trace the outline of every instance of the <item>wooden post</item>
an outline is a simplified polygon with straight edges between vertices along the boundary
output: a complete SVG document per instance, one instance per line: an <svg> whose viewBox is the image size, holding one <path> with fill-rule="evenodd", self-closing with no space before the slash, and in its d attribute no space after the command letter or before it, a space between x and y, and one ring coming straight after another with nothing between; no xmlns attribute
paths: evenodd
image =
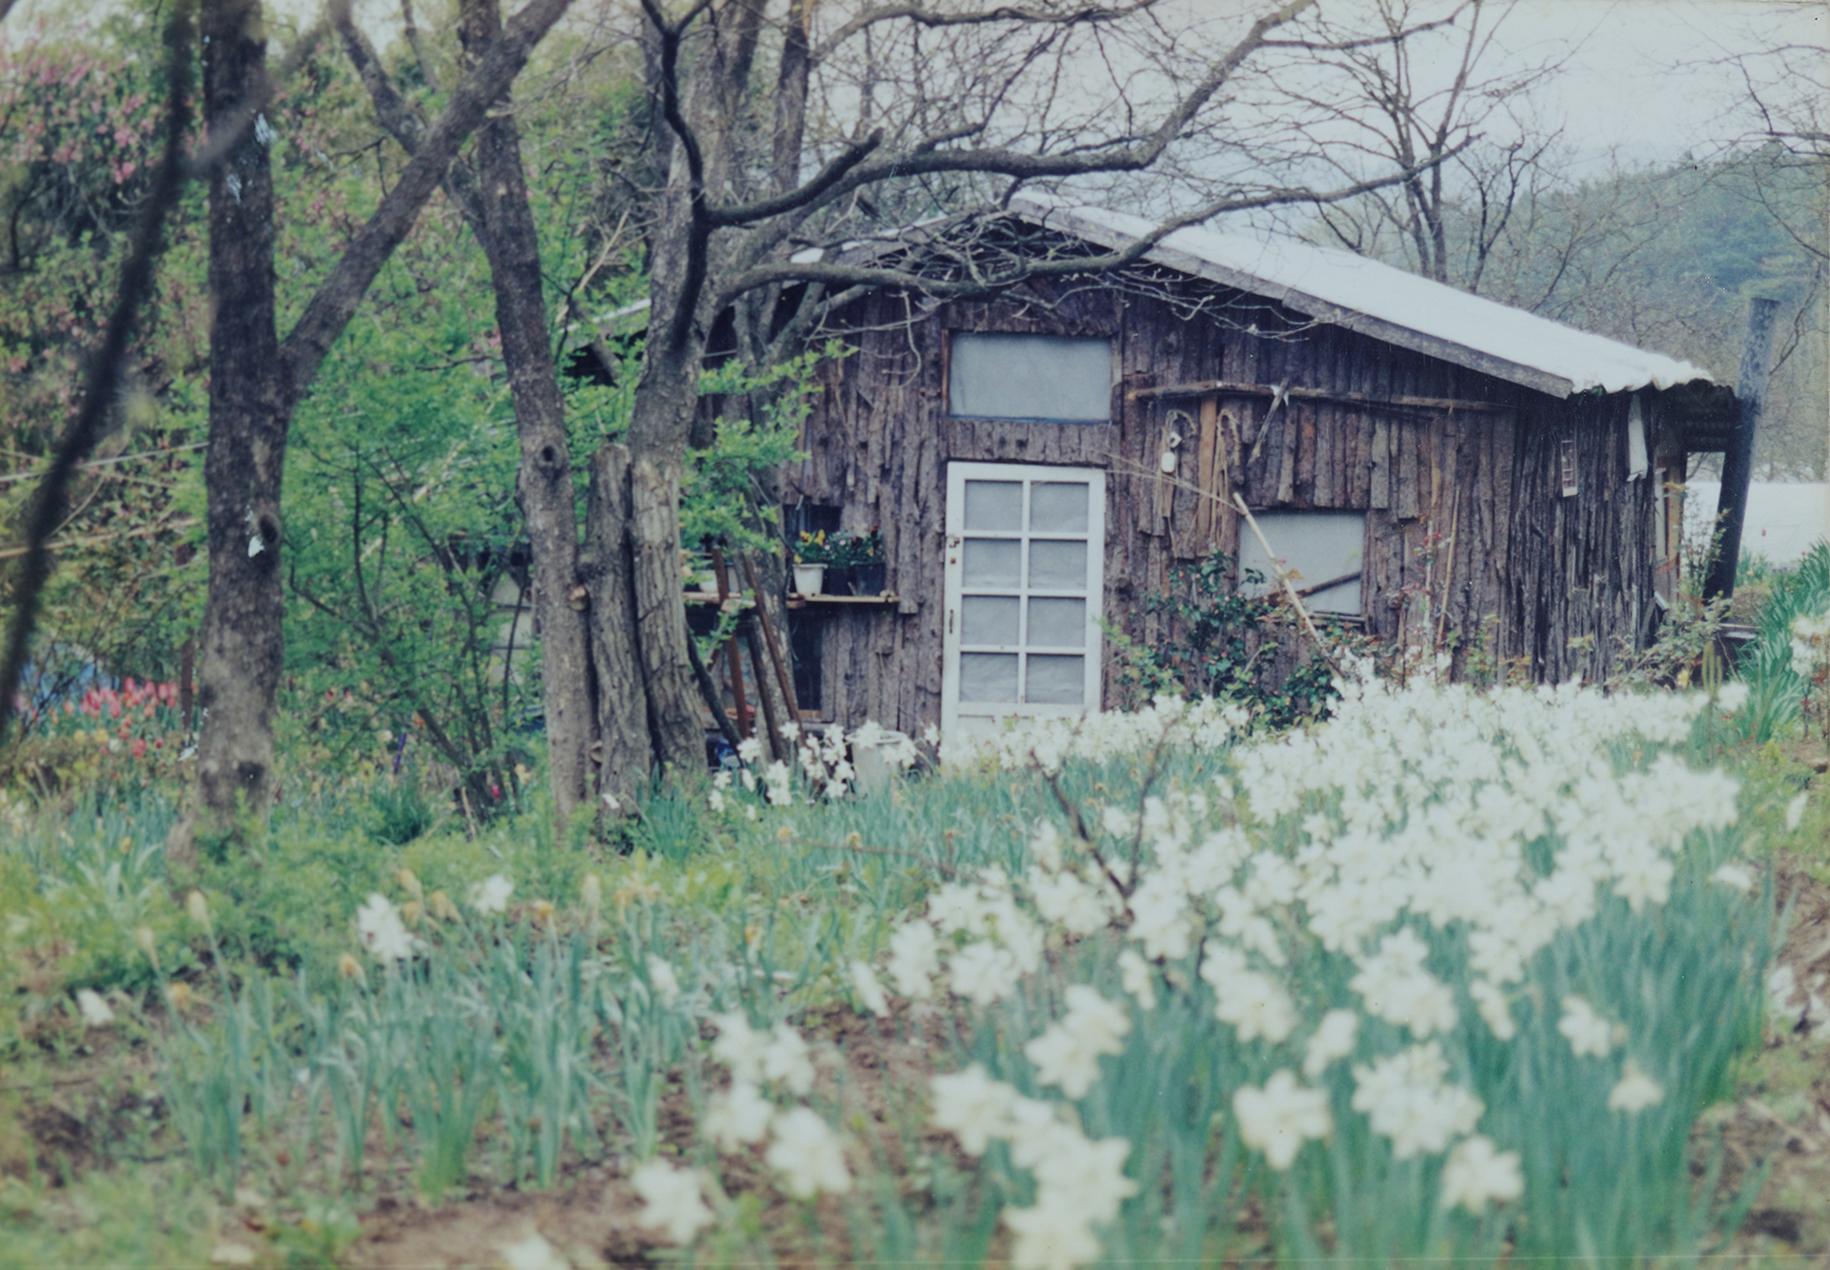
<svg viewBox="0 0 1830 1270"><path fill-rule="evenodd" d="M754 722L747 702L737 636L734 631L727 644L727 658L737 730L745 736L754 734ZM721 615L730 596L729 577L722 551L714 546L710 554L715 571Z"/></svg>
<svg viewBox="0 0 1830 1270"><path fill-rule="evenodd" d="M1705 601L1733 595L1752 471L1753 449L1768 376L1772 336L1779 301L1769 298L1756 298L1750 301L1747 333L1736 387L1737 423L1726 444L1716 518L1720 538L1704 583Z"/></svg>
<svg viewBox="0 0 1830 1270"><path fill-rule="evenodd" d="M757 612L745 614L740 624L748 649L758 691L766 733L770 743L772 757L792 764L793 754L781 731L781 720L777 719L776 699L763 687L768 673L765 668L763 651L757 633Z"/></svg>
<svg viewBox="0 0 1830 1270"><path fill-rule="evenodd" d="M754 613L759 625L764 643L782 689L783 697L798 728L800 711L794 690L792 677L765 608L760 603L761 591L754 566L746 556L741 562L747 582L760 599Z"/></svg>

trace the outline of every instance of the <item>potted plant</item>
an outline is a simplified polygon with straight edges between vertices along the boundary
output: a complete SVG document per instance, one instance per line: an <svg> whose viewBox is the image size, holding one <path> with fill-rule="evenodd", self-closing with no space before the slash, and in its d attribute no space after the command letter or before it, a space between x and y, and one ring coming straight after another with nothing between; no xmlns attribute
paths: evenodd
<svg viewBox="0 0 1830 1270"><path fill-rule="evenodd" d="M880 595L886 590L886 568L880 531L874 527L865 533L849 535L846 545L846 561L851 569L855 595Z"/></svg>
<svg viewBox="0 0 1830 1270"><path fill-rule="evenodd" d="M813 532L801 532L793 549L793 566L794 590L801 595L819 595L823 593L824 577L827 568L832 562L832 549L824 530Z"/></svg>

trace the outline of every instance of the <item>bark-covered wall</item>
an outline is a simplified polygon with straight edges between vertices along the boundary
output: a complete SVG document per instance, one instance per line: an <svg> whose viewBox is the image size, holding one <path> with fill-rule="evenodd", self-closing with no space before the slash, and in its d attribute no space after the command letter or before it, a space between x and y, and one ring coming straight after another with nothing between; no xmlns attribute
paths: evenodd
<svg viewBox="0 0 1830 1270"><path fill-rule="evenodd" d="M1215 496L1239 492L1251 508L1329 508L1367 511L1363 588L1366 629L1387 640L1429 643L1440 633L1458 646L1458 668L1516 663L1542 679L1608 673L1622 646L1644 636L1656 556L1653 478L1627 480L1626 396L1557 400L1331 326L1298 326L1267 303L1237 296L1188 318L1163 299L1096 285L1058 293L1049 304L1029 294L917 313L896 296L873 296L848 314L851 357L826 365L804 443L810 457L787 475L788 499L839 507L845 529L881 528L896 607L801 610L796 621L821 623L821 716L855 725L867 719L915 732L941 717L945 465L961 459L1100 467L1108 471L1105 615L1134 639L1151 644L1167 633L1145 602L1171 588L1173 565L1216 549L1237 552L1240 527ZM1117 349L1112 424L1071 425L953 420L946 416L947 333L955 330L1109 335ZM1266 395L1152 396L1148 390L1207 380L1316 389L1369 401L1292 398L1275 406ZM1559 442L1576 438L1579 494L1561 495ZM1403 397L1474 403L1480 408L1425 408L1367 404ZM1645 412L1649 450L1669 449L1652 404ZM1161 475L1159 459L1172 433L1181 436L1174 476ZM1108 645L1104 705L1117 705L1118 680Z"/></svg>

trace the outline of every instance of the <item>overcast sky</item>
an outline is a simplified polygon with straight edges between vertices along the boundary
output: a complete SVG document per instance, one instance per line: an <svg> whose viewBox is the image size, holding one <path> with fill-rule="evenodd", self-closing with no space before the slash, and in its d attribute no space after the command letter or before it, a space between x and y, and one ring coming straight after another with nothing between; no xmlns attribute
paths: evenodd
<svg viewBox="0 0 1830 1270"><path fill-rule="evenodd" d="M1503 42L1507 52L1525 61L1563 46L1575 49L1563 74L1545 90L1545 105L1566 120L1572 139L1594 153L1615 145L1646 160L1670 159L1733 135L1739 128L1727 116L1740 100L1741 81L1730 68L1703 64L1773 37L1830 47L1829 5L1761 3L1757 0L1524 0L1510 19Z"/></svg>
<svg viewBox="0 0 1830 1270"><path fill-rule="evenodd" d="M1736 130L1725 116L1736 100L1739 82L1731 69L1703 64L1775 37L1830 48L1830 5L1788 0L1519 0L1498 42L1500 54L1528 63L1563 49L1574 50L1563 74L1543 92L1544 105L1568 124L1571 138L1593 157L1617 146L1628 159L1664 162L1689 150L1704 151ZM109 0L25 0L6 23L10 28L28 23L35 11L54 6L66 12L93 9ZM379 40L388 38L386 18L397 11L396 0L358 0L358 11ZM296 17L317 14L322 0L268 0L278 9ZM1368 0L1322 0L1324 10L1345 13ZM1182 0L1194 6L1236 9L1235 0ZM580 8L595 7L592 0L581 0Z"/></svg>

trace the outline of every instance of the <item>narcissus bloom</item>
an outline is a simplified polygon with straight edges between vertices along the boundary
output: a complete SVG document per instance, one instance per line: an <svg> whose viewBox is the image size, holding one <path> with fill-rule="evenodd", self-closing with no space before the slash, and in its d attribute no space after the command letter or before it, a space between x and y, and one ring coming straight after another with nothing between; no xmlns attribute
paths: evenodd
<svg viewBox="0 0 1830 1270"><path fill-rule="evenodd" d="M1324 1138L1333 1128L1326 1092L1301 1086L1289 1070L1279 1070L1261 1087L1243 1086L1234 1094L1233 1107L1241 1136L1245 1143L1264 1154L1269 1165L1280 1172L1289 1169L1305 1141Z"/></svg>
<svg viewBox="0 0 1830 1270"><path fill-rule="evenodd" d="M1445 1207L1459 1206L1478 1215L1490 1204L1517 1200L1524 1191L1517 1152L1500 1152L1488 1138L1476 1135L1461 1142L1451 1151L1443 1173L1442 1200Z"/></svg>
<svg viewBox="0 0 1830 1270"><path fill-rule="evenodd" d="M672 1244L688 1245L704 1227L713 1221L713 1215L703 1197L701 1176L694 1170L677 1168L656 1158L639 1165L631 1175L632 1185L643 1202L640 1218L643 1225L663 1233Z"/></svg>

